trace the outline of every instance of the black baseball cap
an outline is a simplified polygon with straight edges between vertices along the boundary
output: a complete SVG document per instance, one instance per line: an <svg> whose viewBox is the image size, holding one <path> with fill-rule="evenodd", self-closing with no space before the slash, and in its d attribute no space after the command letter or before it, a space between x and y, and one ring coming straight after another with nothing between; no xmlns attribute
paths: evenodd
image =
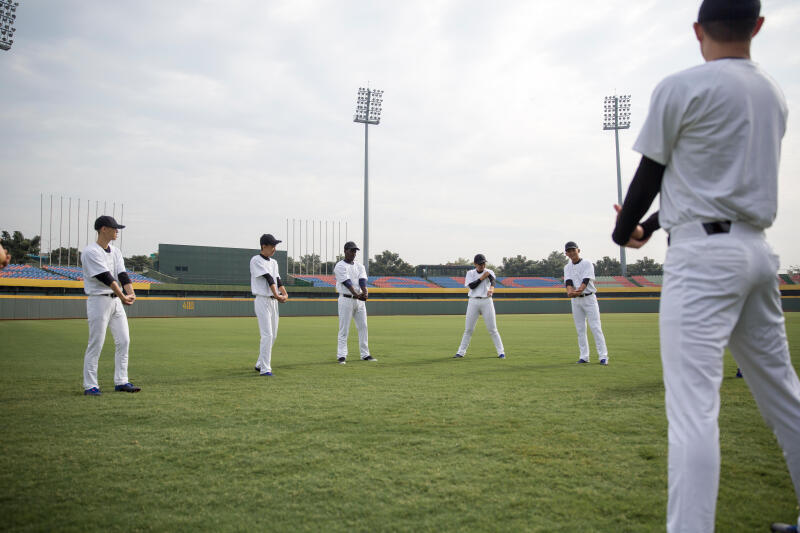
<svg viewBox="0 0 800 533"><path fill-rule="evenodd" d="M352 241L349 241L345 243L344 247L344 251L353 249L355 250L359 250L361 249L357 247L356 243Z"/></svg>
<svg viewBox="0 0 800 533"><path fill-rule="evenodd" d="M486 263L486 259L484 255L479 253L480 254L475 255L474 259L474 263L477 264L484 264Z"/></svg>
<svg viewBox="0 0 800 533"><path fill-rule="evenodd" d="M283 242L281 240L277 240L272 234L263 234L260 239L260 245L276 245L281 242Z"/></svg>
<svg viewBox="0 0 800 533"><path fill-rule="evenodd" d="M566 251L573 248L578 250L578 246L576 242L572 241L568 241L565 245L565 251Z"/></svg>
<svg viewBox="0 0 800 533"><path fill-rule="evenodd" d="M103 227L107 227L117 229L122 229L126 227L118 223L112 216L102 215L95 220L94 225L94 230L98 231Z"/></svg>
<svg viewBox="0 0 800 533"><path fill-rule="evenodd" d="M701 23L713 21L729 20L758 19L760 12L761 4L760 0L704 0L700 7L697 21Z"/></svg>

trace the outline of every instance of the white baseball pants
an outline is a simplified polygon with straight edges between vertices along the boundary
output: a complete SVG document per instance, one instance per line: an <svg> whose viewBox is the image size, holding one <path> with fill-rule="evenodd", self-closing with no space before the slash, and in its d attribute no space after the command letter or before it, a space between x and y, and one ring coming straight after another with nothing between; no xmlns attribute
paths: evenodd
<svg viewBox="0 0 800 533"><path fill-rule="evenodd" d="M259 328L260 334L259 356L255 366L259 368L261 373L271 372L271 354L273 346L277 336L279 317L278 304L277 300L268 296L257 295L254 302L254 306Z"/></svg>
<svg viewBox="0 0 800 533"><path fill-rule="evenodd" d="M98 387L97 371L99 358L103 347L106 335L106 330L110 327L115 344L115 364L114 385L122 385L128 382L128 357L130 340L127 319L122 303L119 298L102 295L90 295L87 299L87 314L89 329L89 339L84 359L83 382L84 389Z"/></svg>
<svg viewBox="0 0 800 533"><path fill-rule="evenodd" d="M347 357L348 353L348 348L347 343L351 321L355 321L359 339L359 344L360 356L362 359L370 355L368 343L367 315L365 302L354 298L347 298L340 295L338 301L339 328L338 335L337 358Z"/></svg>
<svg viewBox="0 0 800 533"><path fill-rule="evenodd" d="M588 296L573 298L571 300L571 305L573 318L577 332L580 355L581 360L589 361L590 355L587 333L587 321L594 339L599 359L608 359L608 352L601 326L600 313L596 295L593 294Z"/></svg>
<svg viewBox="0 0 800 533"><path fill-rule="evenodd" d="M496 315L492 298L477 298L473 297L468 299L468 304L465 321L465 330L457 354L465 355L470 343L479 316L482 315L488 332L499 355L504 353L504 349L496 323Z"/></svg>
<svg viewBox="0 0 800 533"><path fill-rule="evenodd" d="M794 484L796 496L800 497L800 382L791 363L776 276L779 261L764 238L763 231L748 225L734 222L728 234L707 235L699 221L674 228L664 264L664 281L660 304L660 338L668 432L668 493L667 532L714 532L720 469L720 451L718 421L724 350L727 345L741 370L765 421L775 434L782 449Z"/></svg>

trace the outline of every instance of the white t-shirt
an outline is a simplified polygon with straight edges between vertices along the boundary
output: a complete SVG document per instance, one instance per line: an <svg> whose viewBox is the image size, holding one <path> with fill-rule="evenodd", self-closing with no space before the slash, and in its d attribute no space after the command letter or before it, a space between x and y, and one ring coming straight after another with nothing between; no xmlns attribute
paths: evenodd
<svg viewBox="0 0 800 533"><path fill-rule="evenodd" d="M474 289L470 288L468 295L470 297L485 297L488 295L488 291L491 284L489 277L488 276L478 284ZM477 280L486 272L496 280L496 276L492 270L485 268L483 272L478 273L476 269L469 270L466 274L465 279L465 287L469 287L469 284Z"/></svg>
<svg viewBox="0 0 800 533"><path fill-rule="evenodd" d="M679 72L664 79L653 92L648 115L633 149L666 167L661 188L659 222L666 231L678 225L693 221L715 221L720 220L743 221L760 228L770 227L777 212L777 179L781 145L786 125L787 107L783 94L775 82L755 63L746 59L719 59Z"/></svg>
<svg viewBox="0 0 800 533"><path fill-rule="evenodd" d="M588 294L595 293L596 289L594 283L595 276L593 264L585 258L581 258L581 260L577 263L568 262L564 267L564 281L572 280L575 289L579 288L583 282L583 280L588 278L589 280L582 294Z"/></svg>
<svg viewBox="0 0 800 533"><path fill-rule="evenodd" d="M276 285L280 279L278 262L271 258L265 258L259 254L252 257L250 261L251 285L251 291L253 295L268 296L272 296L272 292L264 275L269 273Z"/></svg>
<svg viewBox="0 0 800 533"><path fill-rule="evenodd" d="M118 277L121 272L126 272L126 270L121 251L109 243L108 251L103 249L100 245L95 242L86 247L81 254L81 258L84 288L84 292L88 295L113 294L111 288L93 276L107 272L121 285Z"/></svg>
<svg viewBox="0 0 800 533"><path fill-rule="evenodd" d="M334 273L336 284L336 289L339 294L351 295L350 290L344 285L344 281L349 279L351 281L356 294L361 294L361 290L358 281L360 279L367 279L366 269L363 265L355 261L348 263L341 259L334 267Z"/></svg>

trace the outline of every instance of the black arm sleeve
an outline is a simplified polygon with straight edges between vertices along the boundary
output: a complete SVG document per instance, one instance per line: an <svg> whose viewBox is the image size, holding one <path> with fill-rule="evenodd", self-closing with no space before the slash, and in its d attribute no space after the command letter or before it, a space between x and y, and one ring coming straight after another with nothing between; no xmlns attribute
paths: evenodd
<svg viewBox="0 0 800 533"><path fill-rule="evenodd" d="M660 228L659 216L659 212L657 211L650 216L647 220L641 223L644 231L643 239L649 238L654 232Z"/></svg>
<svg viewBox="0 0 800 533"><path fill-rule="evenodd" d="M121 272L118 274L118 278L122 286L132 283L130 278L127 272Z"/></svg>
<svg viewBox="0 0 800 533"><path fill-rule="evenodd" d="M279 288L283 286L283 285L282 281L280 277L278 277L277 282L277 287Z"/></svg>
<svg viewBox="0 0 800 533"><path fill-rule="evenodd" d="M358 283L359 281L359 286L362 290L366 290L367 286L367 279L365 278L359 278Z"/></svg>
<svg viewBox="0 0 800 533"><path fill-rule="evenodd" d="M271 286L275 284L275 281L273 277L268 273L266 274L265 274L262 276L266 279L268 286Z"/></svg>
<svg viewBox="0 0 800 533"><path fill-rule="evenodd" d="M480 284L482 280L478 279L468 284L468 285L470 289L474 289Z"/></svg>
<svg viewBox="0 0 800 533"><path fill-rule="evenodd" d="M490 274L488 278L490 282L490 284L493 288L495 285L495 278L494 276Z"/></svg>
<svg viewBox="0 0 800 533"><path fill-rule="evenodd" d="M583 278L582 283L583 284L588 285L588 284L590 280L590 278Z"/></svg>
<svg viewBox="0 0 800 533"><path fill-rule="evenodd" d="M641 219L647 211L660 190L665 167L643 155L640 163L628 190L612 236L613 241L620 245L625 245Z"/></svg>
<svg viewBox="0 0 800 533"><path fill-rule="evenodd" d="M109 271L108 271L101 273L94 276L96 279L110 287L115 280L114 279L111 275Z"/></svg>
<svg viewBox="0 0 800 533"><path fill-rule="evenodd" d="M349 279L347 279L342 282L344 286L348 288L352 288L352 281Z"/></svg>
<svg viewBox="0 0 800 533"><path fill-rule="evenodd" d="M565 286L568 287L573 287L574 289L574 284L572 279L567 279L565 282Z"/></svg>

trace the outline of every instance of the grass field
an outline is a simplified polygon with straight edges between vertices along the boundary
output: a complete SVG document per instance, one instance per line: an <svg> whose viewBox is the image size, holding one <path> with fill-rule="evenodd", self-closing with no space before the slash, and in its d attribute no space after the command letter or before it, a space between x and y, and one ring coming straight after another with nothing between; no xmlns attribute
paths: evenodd
<svg viewBox="0 0 800 533"><path fill-rule="evenodd" d="M100 364L101 397L82 397L81 372L88 327L83 320L0 322L0 529L17 531L192 530L225 531L663 531L666 502L666 430L656 314L605 314L603 324L611 357L609 367L598 365L593 345L591 365L578 365L575 332L570 315L499 315L498 322L509 359L498 361L481 320L466 359L452 359L463 329L463 316L370 317L370 346L379 363L359 362L353 330L349 363L335 365L336 317L283 318L273 356L274 378L260 378L253 370L258 345L256 318L131 319L131 380L144 389L140 394L113 393L113 344L109 335ZM736 364L727 354L720 423L723 457L717 531L764 531L771 521L796 519L796 499L776 440L761 419L744 380L734 378ZM800 360L800 314L786 315L795 367Z"/></svg>

